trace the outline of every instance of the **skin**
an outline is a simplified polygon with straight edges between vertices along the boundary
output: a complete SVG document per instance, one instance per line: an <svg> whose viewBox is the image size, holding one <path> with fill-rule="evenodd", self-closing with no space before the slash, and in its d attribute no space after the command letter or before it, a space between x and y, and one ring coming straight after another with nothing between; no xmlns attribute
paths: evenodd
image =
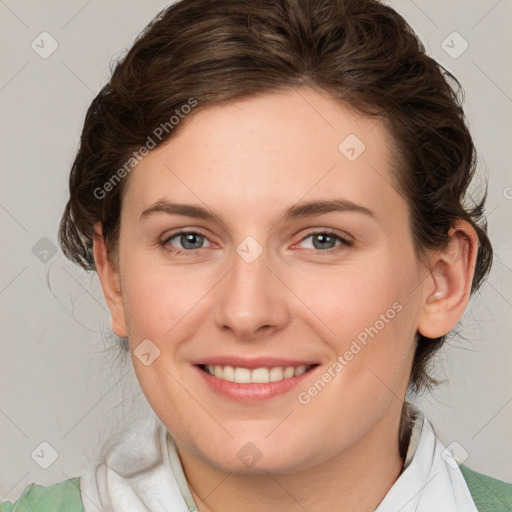
<svg viewBox="0 0 512 512"><path fill-rule="evenodd" d="M188 116L180 131L166 144L152 151L131 173L123 199L118 252L109 256L97 223L94 250L97 269L112 316L113 328L119 336L129 336L132 353L142 341L149 338L161 353L148 367L132 356L136 374L147 400L175 439L189 485L200 511L322 510L373 511L398 477L403 463L397 446L400 414L411 371L417 330L429 338L444 335L456 325L468 302L477 249L476 233L463 220L452 229L450 242L444 250L428 252L421 264L413 249L407 203L393 184L393 142L382 121L366 118L322 92L305 88L278 93L270 93L207 108ZM227 354L315 359L320 364L298 389L259 403L241 403L219 395L206 386L190 363L198 358ZM305 405L297 401L298 392L305 391L347 351L358 334L374 324L397 302L403 307L325 387ZM341 199L372 209L374 216L354 211L338 211L288 220L280 218L286 209L303 201ZM141 218L141 213L160 200L205 207L220 216L220 221L159 213ZM356 134L367 148L355 161L349 161L337 147L350 134ZM248 264L235 250L247 236L252 236L263 250L260 257ZM237 453L248 441L256 447L262 458L250 469L239 460ZM312 229L317 232L333 231L352 242L348 246L336 239L322 247L315 236L308 236ZM168 238L183 229L199 232L199 249L191 250L180 237Z"/></svg>

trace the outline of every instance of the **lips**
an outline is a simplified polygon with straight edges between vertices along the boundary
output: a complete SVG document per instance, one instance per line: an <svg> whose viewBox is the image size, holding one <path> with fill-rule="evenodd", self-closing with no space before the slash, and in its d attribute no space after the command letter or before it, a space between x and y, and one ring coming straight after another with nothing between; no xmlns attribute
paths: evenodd
<svg viewBox="0 0 512 512"><path fill-rule="evenodd" d="M192 362L196 370L210 389L228 398L245 402L259 402L290 391L297 387L320 363L310 360L294 360L262 357L258 358L220 357L212 357Z"/></svg>

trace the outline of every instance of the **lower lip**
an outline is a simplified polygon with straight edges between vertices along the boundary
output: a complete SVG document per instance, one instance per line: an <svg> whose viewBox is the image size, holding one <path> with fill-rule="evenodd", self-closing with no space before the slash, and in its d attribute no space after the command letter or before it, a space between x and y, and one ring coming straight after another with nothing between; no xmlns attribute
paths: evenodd
<svg viewBox="0 0 512 512"><path fill-rule="evenodd" d="M290 391L295 388L317 368L313 367L298 377L292 377L275 382L263 383L238 383L225 380L215 377L195 365L196 370L212 390L228 398L244 402L259 402L267 400Z"/></svg>

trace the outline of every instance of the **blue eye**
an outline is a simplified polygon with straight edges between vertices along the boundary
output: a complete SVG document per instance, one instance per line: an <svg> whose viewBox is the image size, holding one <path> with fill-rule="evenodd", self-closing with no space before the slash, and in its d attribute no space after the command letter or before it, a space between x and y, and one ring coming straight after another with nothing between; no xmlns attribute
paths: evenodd
<svg viewBox="0 0 512 512"><path fill-rule="evenodd" d="M195 251L214 245L210 242L206 236L199 232L195 231L181 231L173 234L160 242L165 249L175 254L186 253L194 254ZM310 238L309 247L304 248L316 251L317 254L328 254L344 248L352 246L352 242L334 232L326 231L317 231L308 233L297 245L302 244Z"/></svg>
<svg viewBox="0 0 512 512"><path fill-rule="evenodd" d="M174 234L162 242L162 245L166 246L170 246L179 251L181 250L190 251L203 248L203 244L206 240L211 246L206 237L200 233L192 231L186 232L182 231ZM182 247L176 247L170 242L176 238L181 246Z"/></svg>
<svg viewBox="0 0 512 512"><path fill-rule="evenodd" d="M301 240L301 242L311 238L312 242L312 247L308 247L315 250L319 252L328 252L332 250L336 250L340 246L351 246L352 242L344 238L336 233L327 231L319 231L310 233Z"/></svg>

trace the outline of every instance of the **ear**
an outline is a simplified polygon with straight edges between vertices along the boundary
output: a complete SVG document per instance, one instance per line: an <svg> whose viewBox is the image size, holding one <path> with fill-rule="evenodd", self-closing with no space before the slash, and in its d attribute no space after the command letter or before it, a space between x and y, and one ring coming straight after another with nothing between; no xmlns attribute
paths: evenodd
<svg viewBox="0 0 512 512"><path fill-rule="evenodd" d="M122 297L120 282L119 270L110 260L105 240L102 231L101 223L97 222L94 227L93 251L96 269L102 286L104 296L112 317L112 329L117 336L123 337L127 337L127 332L124 307Z"/></svg>
<svg viewBox="0 0 512 512"><path fill-rule="evenodd" d="M462 316L467 305L470 297L478 250L478 238L475 230L468 222L460 220L450 230L448 243L444 249L432 253L430 257L430 273L424 284L423 301L417 330L424 336L430 338L436 338L444 335L454 328Z"/></svg>

